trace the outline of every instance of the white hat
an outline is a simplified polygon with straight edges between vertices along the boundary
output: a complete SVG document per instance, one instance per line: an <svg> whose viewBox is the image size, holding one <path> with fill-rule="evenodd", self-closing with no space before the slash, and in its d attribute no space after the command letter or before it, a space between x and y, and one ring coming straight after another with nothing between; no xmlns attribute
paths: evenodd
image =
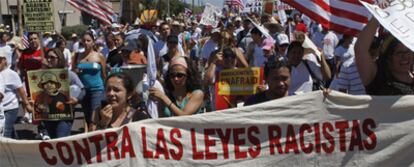
<svg viewBox="0 0 414 167"><path fill-rule="evenodd" d="M237 16L235 19L235 21L242 21L241 17Z"/></svg>
<svg viewBox="0 0 414 167"><path fill-rule="evenodd" d="M0 58L6 58L7 57L7 53L6 49L2 49L4 48L0 49Z"/></svg>
<svg viewBox="0 0 414 167"><path fill-rule="evenodd" d="M278 34L276 38L277 43L279 46L285 44L289 44L289 39L287 35L282 33L280 34Z"/></svg>

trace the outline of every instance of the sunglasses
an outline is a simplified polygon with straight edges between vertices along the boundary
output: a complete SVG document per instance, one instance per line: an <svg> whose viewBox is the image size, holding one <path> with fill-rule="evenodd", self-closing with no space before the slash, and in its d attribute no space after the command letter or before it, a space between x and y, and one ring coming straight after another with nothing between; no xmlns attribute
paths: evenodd
<svg viewBox="0 0 414 167"><path fill-rule="evenodd" d="M171 73L169 74L170 78L179 78L180 79L187 76L186 74L182 73Z"/></svg>

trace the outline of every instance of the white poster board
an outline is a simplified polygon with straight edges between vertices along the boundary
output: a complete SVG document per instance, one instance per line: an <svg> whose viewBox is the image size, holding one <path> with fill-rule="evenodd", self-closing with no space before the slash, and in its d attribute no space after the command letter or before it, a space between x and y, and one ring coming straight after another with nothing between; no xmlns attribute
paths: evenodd
<svg viewBox="0 0 414 167"><path fill-rule="evenodd" d="M395 37L406 46L414 52L414 1L410 0L406 0L404 1L392 1L387 8L381 9L378 5L374 5L361 1L360 2L368 9L384 28L385 28Z"/></svg>

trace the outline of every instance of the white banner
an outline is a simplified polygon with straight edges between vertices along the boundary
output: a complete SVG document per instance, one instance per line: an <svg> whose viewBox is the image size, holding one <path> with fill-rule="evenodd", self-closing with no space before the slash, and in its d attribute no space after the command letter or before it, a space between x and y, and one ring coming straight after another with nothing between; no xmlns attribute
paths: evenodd
<svg viewBox="0 0 414 167"><path fill-rule="evenodd" d="M361 0L360 1L373 15L380 23L385 28L395 37L411 50L414 51L414 39L413 41L414 35L414 0L409 0L391 1L388 8L382 9L376 5L372 5Z"/></svg>
<svg viewBox="0 0 414 167"><path fill-rule="evenodd" d="M13 140L0 137L0 166L78 166L82 165L99 166L408 166L413 165L414 145L414 96L384 96L380 97L360 96L351 96L335 92L326 98L319 92L313 92L306 94L289 97L252 106L211 113L170 118L146 120L122 127L72 136L55 140L41 141Z"/></svg>
<svg viewBox="0 0 414 167"><path fill-rule="evenodd" d="M203 11L202 17L200 21L200 24L205 25L210 25L214 27L218 27L217 26L219 22L219 17L221 16L221 12L220 8L219 8L207 3L205 6L204 13Z"/></svg>

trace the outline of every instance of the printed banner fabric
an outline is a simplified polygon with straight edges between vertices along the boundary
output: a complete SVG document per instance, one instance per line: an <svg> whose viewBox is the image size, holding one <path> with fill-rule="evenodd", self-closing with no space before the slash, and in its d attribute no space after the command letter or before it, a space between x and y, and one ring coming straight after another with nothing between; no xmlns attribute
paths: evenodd
<svg viewBox="0 0 414 167"><path fill-rule="evenodd" d="M0 138L0 166L77 166L81 165L100 166L412 166L414 161L412 157L414 153L414 111L414 96L386 96L381 97L361 96L351 96L332 91L326 99L321 91L301 95L288 97L252 106L190 116L146 120L121 127L67 137L55 140L39 141L16 140Z"/></svg>

